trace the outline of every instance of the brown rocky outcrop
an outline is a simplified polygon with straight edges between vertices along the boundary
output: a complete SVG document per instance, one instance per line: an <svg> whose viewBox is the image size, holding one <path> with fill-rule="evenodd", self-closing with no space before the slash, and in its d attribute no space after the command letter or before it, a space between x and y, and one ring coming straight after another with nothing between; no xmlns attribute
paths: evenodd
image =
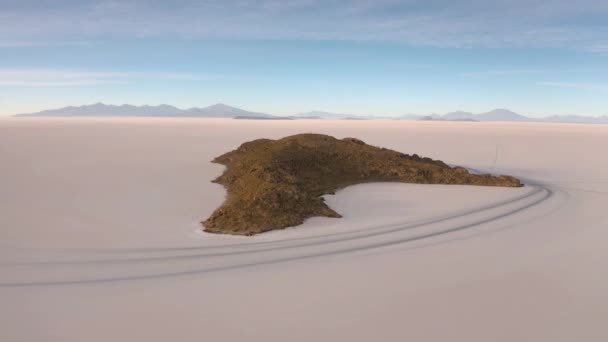
<svg viewBox="0 0 608 342"><path fill-rule="evenodd" d="M237 149L215 158L213 162L225 165L226 171L214 181L225 186L228 193L225 201L203 224L206 232L245 235L251 235L301 224L307 218L315 216L342 217L325 204L322 196L351 185L370 182L398 182L432 184L462 184L490 186L521 187L520 181L514 177L473 174L461 167L451 167L440 161L369 145L356 138L347 138L340 140L330 136L317 134L300 134L276 140L260 139L244 143Z"/></svg>

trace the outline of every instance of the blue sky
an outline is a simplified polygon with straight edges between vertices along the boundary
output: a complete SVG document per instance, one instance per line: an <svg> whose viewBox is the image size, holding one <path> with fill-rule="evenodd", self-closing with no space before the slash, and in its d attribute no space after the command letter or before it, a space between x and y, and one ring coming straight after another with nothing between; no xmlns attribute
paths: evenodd
<svg viewBox="0 0 608 342"><path fill-rule="evenodd" d="M529 0L492 1L472 0L365 0L326 1L314 0L215 0L201 1L187 0L165 1L1 0L0 5L0 116L52 108L101 102L116 104L171 104L180 107L204 106L220 102L251 110L279 114L291 114L313 110L375 115L426 114L462 110L481 112L496 108L507 108L531 116L563 114L608 115L608 0L551 1Z"/></svg>

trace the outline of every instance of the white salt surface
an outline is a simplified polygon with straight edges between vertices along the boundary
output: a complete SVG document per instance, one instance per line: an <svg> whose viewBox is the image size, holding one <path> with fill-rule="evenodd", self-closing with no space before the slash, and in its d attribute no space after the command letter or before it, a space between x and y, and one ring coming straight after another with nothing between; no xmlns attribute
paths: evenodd
<svg viewBox="0 0 608 342"><path fill-rule="evenodd" d="M605 324L608 313L608 275L605 271L608 257L608 160L604 151L608 144L608 126L524 123L485 123L303 120L299 121L256 121L205 119L0 119L0 341L371 341L608 341ZM343 215L343 219L313 218L301 226L248 238L201 234L199 223L221 204L225 191L210 181L222 172L222 166L209 163L212 158L254 138L276 138L305 131L357 137L369 143L442 160L481 171L510 174L525 179L527 187L516 189L383 183L352 186L326 198L329 205Z"/></svg>

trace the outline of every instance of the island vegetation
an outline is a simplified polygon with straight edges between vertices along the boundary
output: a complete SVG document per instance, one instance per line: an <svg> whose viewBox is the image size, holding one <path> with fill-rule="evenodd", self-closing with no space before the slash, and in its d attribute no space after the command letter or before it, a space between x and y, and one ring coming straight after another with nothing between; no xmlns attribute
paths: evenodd
<svg viewBox="0 0 608 342"><path fill-rule="evenodd" d="M322 196L351 185L372 182L398 182L432 184L461 184L491 186L518 187L523 185L515 177L473 174L463 167L452 167L440 161L369 145L356 138L337 139L328 135L314 134L299 134L276 140L260 139L244 143L237 149L217 157L212 161L226 166L224 173L214 181L226 187L228 193L225 201L203 224L206 232L242 235L251 235L301 224L309 217L320 216L340 218L340 214L327 206Z"/></svg>

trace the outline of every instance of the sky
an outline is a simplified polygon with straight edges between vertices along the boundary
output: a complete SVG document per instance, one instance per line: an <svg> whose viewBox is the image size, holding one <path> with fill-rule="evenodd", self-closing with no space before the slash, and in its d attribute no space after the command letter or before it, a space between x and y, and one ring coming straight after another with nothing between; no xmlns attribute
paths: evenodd
<svg viewBox="0 0 608 342"><path fill-rule="evenodd" d="M60 107L95 103L147 105L170 104L182 108L198 107L223 103L253 111L287 115L315 110L366 115L428 114L462 110L478 113L497 108L506 108L533 117L570 114L598 116L608 114L608 0L341 0L172 0L134 0L112 1L69 0L0 0L0 115L10 115Z"/></svg>

